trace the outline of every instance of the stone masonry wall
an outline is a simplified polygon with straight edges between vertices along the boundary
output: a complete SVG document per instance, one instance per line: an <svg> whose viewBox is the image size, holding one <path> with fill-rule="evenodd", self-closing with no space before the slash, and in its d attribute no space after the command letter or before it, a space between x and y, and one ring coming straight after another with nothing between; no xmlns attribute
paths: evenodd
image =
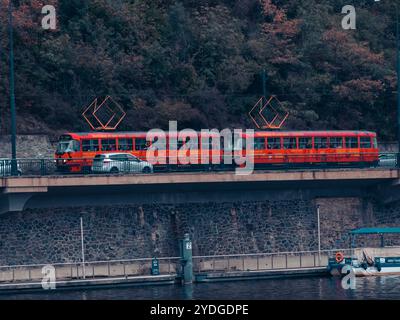
<svg viewBox="0 0 400 320"><path fill-rule="evenodd" d="M184 233L189 232L193 241L194 255L204 255L273 252L311 250L317 250L317 223L316 204L320 206L322 250L348 246L346 235L348 231L354 228L372 226L398 226L400 222L400 203L387 206L356 198L330 198L328 199L249 202L165 205L159 204L136 206L119 206L68 208L49 210L26 210L20 213L10 213L0 216L0 264L5 265L12 264L71 262L80 261L81 254L80 231L80 217L83 216L85 249L87 261L115 259L123 259L159 256L179 256L178 243ZM391 243L400 245L400 241L394 239Z"/></svg>
<svg viewBox="0 0 400 320"><path fill-rule="evenodd" d="M54 153L56 149L56 144L51 142L48 136L44 135L18 135L17 138L17 158L25 159L29 159L48 158L50 159L54 157ZM10 135L0 135L0 158L11 158L11 150Z"/></svg>

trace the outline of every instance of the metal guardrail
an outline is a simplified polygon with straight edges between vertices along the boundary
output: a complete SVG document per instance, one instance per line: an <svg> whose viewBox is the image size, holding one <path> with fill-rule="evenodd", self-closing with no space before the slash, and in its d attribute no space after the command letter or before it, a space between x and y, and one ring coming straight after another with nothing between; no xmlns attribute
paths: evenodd
<svg viewBox="0 0 400 320"><path fill-rule="evenodd" d="M151 271L151 265L153 258L142 258L140 259L114 260L106 261L85 262L84 264L80 262L71 263L37 264L6 266L0 266L0 282L7 283L20 282L41 281L44 275L42 273L43 267L50 265L55 268L55 276L57 280L95 279L98 278L126 277L150 275ZM158 258L160 275L176 275L179 271L180 257L162 257Z"/></svg>
<svg viewBox="0 0 400 320"><path fill-rule="evenodd" d="M332 250L314 251L284 252L274 253L246 254L221 255L207 256L194 256L193 259L194 271L198 273L209 272L224 272L247 271L264 271L273 270L296 269L309 268L326 267L328 263L328 258L334 256L335 253L339 251L347 255L352 256L354 249L330 249Z"/></svg>
<svg viewBox="0 0 400 320"><path fill-rule="evenodd" d="M268 165L265 165L261 168L266 170L281 169L318 169L332 167L338 168L373 167L372 160L377 154L359 153L305 153L300 155L274 154L255 155L257 157L262 157L268 160ZM92 172L91 169L93 158L82 158L56 159L16 159L17 166L13 165L17 170L17 175L29 176L64 175L69 173L68 167L84 162L85 164L79 174L97 174L102 173L115 174L150 173L143 171L144 167L131 162L123 164L105 163L101 169L96 172ZM154 165L154 172L198 171L229 171L235 169L236 165L213 164L201 165L185 165L162 164L158 165ZM325 158L335 162L336 158L343 162L345 158L357 157L352 160L358 159L361 163L342 163L335 165L335 163L329 164L297 163L296 159L301 158L303 162L309 159L312 163L312 157L318 157L321 161ZM397 153L381 153L379 161L378 166L383 167L393 168L397 167ZM4 177L11 176L12 168L12 159L0 159L0 177ZM256 162L256 169L260 168ZM119 169L113 171L113 167Z"/></svg>
<svg viewBox="0 0 400 320"><path fill-rule="evenodd" d="M198 274L208 272L262 271L300 269L326 267L328 263L328 257L334 257L336 252L340 251L346 256L353 256L354 252L357 248L351 249L334 249L318 251L305 251L289 252L267 253L242 254L198 256L193 256L193 272ZM138 276L151 275L151 266L153 258L136 258L138 259L111 260L87 262L59 263L18 265L8 265L0 266L0 283L8 283L42 281L44 275L42 273L43 267L50 265L55 268L55 276L57 280L98 279L121 277L125 278ZM182 257L158 257L159 275L177 275L181 274L182 262Z"/></svg>

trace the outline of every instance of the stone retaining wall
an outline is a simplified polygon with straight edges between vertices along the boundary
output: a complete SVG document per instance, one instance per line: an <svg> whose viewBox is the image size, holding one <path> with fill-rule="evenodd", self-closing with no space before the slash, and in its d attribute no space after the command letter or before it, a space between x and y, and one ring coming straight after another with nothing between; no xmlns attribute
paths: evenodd
<svg viewBox="0 0 400 320"><path fill-rule="evenodd" d="M87 261L115 259L145 258L156 256L179 256L179 240L188 231L193 241L193 255L212 255L317 250L318 246L316 205L320 204L322 250L348 246L347 232L353 228L369 226L398 226L400 222L400 210L399 203L388 206L384 206L357 198L329 199L272 201L254 202L218 203L167 205L160 204L137 206L119 206L34 210L26 210L20 213L10 213L0 216L0 265L42 263L76 262L81 260L80 219L82 215L84 223L84 240ZM390 244L400 244L398 239L388 237ZM361 243L367 244L365 239L361 239ZM376 237L375 244L380 243Z"/></svg>

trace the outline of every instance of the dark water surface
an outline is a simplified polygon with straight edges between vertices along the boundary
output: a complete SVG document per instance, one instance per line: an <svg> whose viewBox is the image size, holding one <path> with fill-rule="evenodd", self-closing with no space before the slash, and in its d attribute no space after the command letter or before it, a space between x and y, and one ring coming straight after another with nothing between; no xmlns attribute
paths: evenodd
<svg viewBox="0 0 400 320"><path fill-rule="evenodd" d="M326 277L298 278L250 281L241 281L197 284L189 286L172 285L152 286L138 286L97 289L44 291L36 293L12 294L0 295L0 299L28 299L51 300L82 300L105 299L110 300L114 299L131 300L149 299L153 300L174 299L180 300L187 299L202 299L206 300L215 299L233 300L238 299L250 300L257 299L331 299L339 300L352 299L400 299L400 276L387 276L383 277L356 278L356 290L344 290L341 285L341 279Z"/></svg>

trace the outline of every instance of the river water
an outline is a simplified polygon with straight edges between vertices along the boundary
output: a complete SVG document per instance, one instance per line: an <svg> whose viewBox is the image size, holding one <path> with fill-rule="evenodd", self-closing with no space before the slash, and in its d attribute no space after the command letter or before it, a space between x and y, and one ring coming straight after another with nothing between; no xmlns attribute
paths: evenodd
<svg viewBox="0 0 400 320"><path fill-rule="evenodd" d="M138 286L83 290L63 290L43 291L36 293L14 294L0 295L0 299L9 299L13 300L20 299L59 300L94 300L98 299L139 300L143 299L150 300L186 300L191 299L198 300L211 300L215 299L228 300L282 299L286 300L295 299L339 300L356 299L400 299L400 276L384 276L380 277L356 278L356 290L344 290L341 285L341 280L337 278L327 277L296 278L284 279L206 283L196 284L189 286L172 285L152 286Z"/></svg>

